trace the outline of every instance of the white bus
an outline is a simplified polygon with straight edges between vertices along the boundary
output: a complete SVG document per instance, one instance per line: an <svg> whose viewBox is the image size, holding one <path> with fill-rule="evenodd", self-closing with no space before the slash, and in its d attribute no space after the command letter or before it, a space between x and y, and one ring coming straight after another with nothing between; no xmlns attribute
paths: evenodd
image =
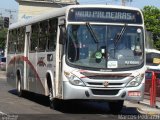
<svg viewBox="0 0 160 120"><path fill-rule="evenodd" d="M148 70L160 70L160 51L155 49L146 49L146 65Z"/></svg>
<svg viewBox="0 0 160 120"><path fill-rule="evenodd" d="M144 87L144 74L146 69L145 66L145 55L144 44L145 46L144 23L142 14L139 9L130 7L106 5L74 5L72 6L68 6L64 8L59 8L46 14L27 21L16 23L10 26L8 34L7 47L7 81L17 89L19 96L22 96L22 90L30 91L36 93L45 95L49 97L52 107L56 108L60 100L73 100L77 99L82 100L97 100L108 101L111 112L119 113L122 109L124 100L134 100L139 101L143 99Z"/></svg>

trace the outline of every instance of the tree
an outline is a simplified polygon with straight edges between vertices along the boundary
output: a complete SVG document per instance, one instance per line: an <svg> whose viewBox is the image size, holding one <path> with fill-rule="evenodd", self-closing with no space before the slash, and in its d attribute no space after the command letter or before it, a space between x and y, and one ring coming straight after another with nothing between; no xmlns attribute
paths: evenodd
<svg viewBox="0 0 160 120"><path fill-rule="evenodd" d="M5 45L7 37L7 29L3 28L5 29L1 29L0 32L0 49L4 50L5 49Z"/></svg>
<svg viewBox="0 0 160 120"><path fill-rule="evenodd" d="M154 45L156 49L160 50L160 9L156 8L158 7L150 6L145 6L142 10L142 11L144 15L144 20L146 28L146 30L152 32L153 36Z"/></svg>

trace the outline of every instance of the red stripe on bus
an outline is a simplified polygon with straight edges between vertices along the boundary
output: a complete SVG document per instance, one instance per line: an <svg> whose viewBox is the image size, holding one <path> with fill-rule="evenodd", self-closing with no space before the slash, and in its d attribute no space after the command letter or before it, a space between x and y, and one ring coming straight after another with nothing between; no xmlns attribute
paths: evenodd
<svg viewBox="0 0 160 120"><path fill-rule="evenodd" d="M34 72L36 76L36 77L40 82L41 85L44 90L44 94L45 93L45 89L38 74L36 70L32 64L28 59L28 57L22 56L17 56L13 57L10 61L9 64L11 64L15 61L16 63L19 59L20 60L27 63Z"/></svg>

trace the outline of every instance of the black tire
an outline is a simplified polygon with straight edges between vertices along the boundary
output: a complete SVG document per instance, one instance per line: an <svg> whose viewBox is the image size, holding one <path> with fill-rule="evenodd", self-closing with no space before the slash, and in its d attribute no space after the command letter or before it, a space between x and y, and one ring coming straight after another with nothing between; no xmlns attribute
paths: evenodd
<svg viewBox="0 0 160 120"><path fill-rule="evenodd" d="M21 83L21 80L18 80L17 83L17 94L20 98L21 96L22 98L23 94Z"/></svg>
<svg viewBox="0 0 160 120"><path fill-rule="evenodd" d="M117 100L119 101L109 102L110 113L111 112L112 114L116 114L120 113L123 107L124 100Z"/></svg>
<svg viewBox="0 0 160 120"><path fill-rule="evenodd" d="M50 107L51 109L55 109L55 110L59 109L60 100L55 98L54 99L52 87L50 84L49 89L49 97Z"/></svg>

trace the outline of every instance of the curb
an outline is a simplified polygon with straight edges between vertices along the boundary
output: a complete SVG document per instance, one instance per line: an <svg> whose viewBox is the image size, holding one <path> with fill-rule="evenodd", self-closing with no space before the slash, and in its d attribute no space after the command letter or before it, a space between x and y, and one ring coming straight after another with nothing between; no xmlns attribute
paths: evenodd
<svg viewBox="0 0 160 120"><path fill-rule="evenodd" d="M139 108L137 108L137 111L142 114L146 114L146 112Z"/></svg>
<svg viewBox="0 0 160 120"><path fill-rule="evenodd" d="M142 102L138 102L138 104L141 104L151 108L154 108L159 110L160 108L160 106L157 106L157 105L154 107L153 107L146 103Z"/></svg>
<svg viewBox="0 0 160 120"><path fill-rule="evenodd" d="M151 107L149 104L145 103L147 104L140 102L130 101L131 103L136 104L138 104L136 105L135 105L138 112L142 114L151 116L158 115L160 114L160 109L159 108ZM139 104L139 107L138 105Z"/></svg>
<svg viewBox="0 0 160 120"><path fill-rule="evenodd" d="M151 115L151 116L159 114L159 112L151 111L144 111L144 110L140 108L136 108L138 109L136 110L142 114L144 114Z"/></svg>

